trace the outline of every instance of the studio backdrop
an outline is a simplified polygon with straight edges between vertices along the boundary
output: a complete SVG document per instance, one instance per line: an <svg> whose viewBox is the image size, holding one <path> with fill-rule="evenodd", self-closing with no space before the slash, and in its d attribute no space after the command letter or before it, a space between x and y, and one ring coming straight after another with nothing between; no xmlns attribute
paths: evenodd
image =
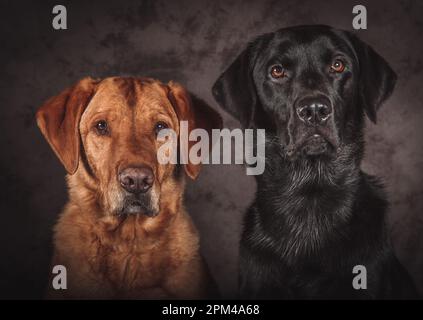
<svg viewBox="0 0 423 320"><path fill-rule="evenodd" d="M2 1L0 8L1 57L0 110L0 179L1 183L0 202L0 298L43 298L50 272L53 227L67 199L64 169L37 128L35 113L45 100L84 77L102 78L112 76L141 76L157 78L164 82L171 80L179 82L221 114L226 128L239 128L239 122L223 110L212 97L211 88L214 82L249 42L257 36L284 27L307 24L324 24L353 32L384 56L398 75L398 82L392 96L379 111L376 125L366 119L365 138L367 142L363 167L368 173L381 177L387 189L390 203L387 222L396 255L411 275L419 290L423 294L423 89L423 2L410 0L360 1L367 9L367 29L354 30L352 25L354 1L269 0L259 1L60 1L67 9L67 30L55 30L52 25L54 1ZM188 183L184 201L201 235L201 250L224 297L235 297L237 292L239 240L242 228L242 217L254 198L256 187L255 177L246 175L244 165L205 165L197 181Z"/></svg>

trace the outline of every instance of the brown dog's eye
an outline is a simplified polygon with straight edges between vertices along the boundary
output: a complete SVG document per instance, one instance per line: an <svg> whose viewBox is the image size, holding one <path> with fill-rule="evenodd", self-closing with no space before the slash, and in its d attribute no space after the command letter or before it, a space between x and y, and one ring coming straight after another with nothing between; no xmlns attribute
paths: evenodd
<svg viewBox="0 0 423 320"><path fill-rule="evenodd" d="M271 67L271 69L270 73L272 77L276 79L281 78L286 76L285 71L281 65L275 65Z"/></svg>
<svg viewBox="0 0 423 320"><path fill-rule="evenodd" d="M342 73L345 69L345 64L340 60L338 59L334 61L331 66L331 71L338 73Z"/></svg>
<svg viewBox="0 0 423 320"><path fill-rule="evenodd" d="M100 135L106 135L108 132L108 125L106 121L105 120L101 120L96 123L95 127L97 131Z"/></svg>
<svg viewBox="0 0 423 320"><path fill-rule="evenodd" d="M156 135L162 130L168 128L168 125L166 123L162 122L157 122L159 123L156 123L154 130L156 134Z"/></svg>

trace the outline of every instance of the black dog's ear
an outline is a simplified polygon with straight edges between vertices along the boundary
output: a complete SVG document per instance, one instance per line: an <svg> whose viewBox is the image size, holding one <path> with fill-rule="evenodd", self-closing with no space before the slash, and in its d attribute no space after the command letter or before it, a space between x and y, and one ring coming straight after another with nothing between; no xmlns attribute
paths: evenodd
<svg viewBox="0 0 423 320"><path fill-rule="evenodd" d="M368 45L355 36L356 35L348 34L356 52L359 64L359 87L360 101L367 115L372 122L376 124L376 114L379 108L383 103L391 94L395 86L397 75L386 61Z"/></svg>
<svg viewBox="0 0 423 320"><path fill-rule="evenodd" d="M247 47L225 71L220 76L212 88L212 94L221 107L240 121L243 127L248 128L253 126L253 120L257 109L258 99L255 86L253 79L253 70L257 57L259 51L265 40L269 35L265 35L258 38L247 46Z"/></svg>

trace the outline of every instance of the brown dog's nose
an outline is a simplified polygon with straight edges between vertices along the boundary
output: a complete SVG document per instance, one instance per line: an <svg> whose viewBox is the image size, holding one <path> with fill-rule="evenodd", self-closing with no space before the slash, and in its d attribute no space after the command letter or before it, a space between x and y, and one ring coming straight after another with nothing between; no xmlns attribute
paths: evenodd
<svg viewBox="0 0 423 320"><path fill-rule="evenodd" d="M146 167L130 167L123 170L119 173L119 181L122 187L127 191L131 193L143 193L149 190L153 184L154 180L154 175L152 171L149 167Z"/></svg>

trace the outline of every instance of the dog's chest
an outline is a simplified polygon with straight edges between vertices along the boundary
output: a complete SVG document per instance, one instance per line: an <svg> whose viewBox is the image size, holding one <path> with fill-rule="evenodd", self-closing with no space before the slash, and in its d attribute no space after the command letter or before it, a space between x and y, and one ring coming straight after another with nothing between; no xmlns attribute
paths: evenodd
<svg viewBox="0 0 423 320"><path fill-rule="evenodd" d="M296 263L297 260L303 257L309 257L320 256L323 248L332 247L331 251L333 254L337 245L344 237L342 233L343 227L350 214L350 210L348 206L340 206L338 202L326 201L328 197L327 193L303 195L305 193L288 196L284 195L275 196L270 199L266 197L266 201L261 201L253 206L251 213L251 217L247 217L248 225L252 226L250 231L256 236L253 238L265 238L266 241L262 241L276 256L280 257L289 264Z"/></svg>
<svg viewBox="0 0 423 320"><path fill-rule="evenodd" d="M166 266L168 265L169 255L165 254L166 250L166 245L161 244L153 245L148 245L140 243L135 243L127 244L123 243L114 246L110 251L105 260L108 270L106 275L116 289L126 291L134 290L138 288L154 287L160 285L166 274ZM139 248L144 245L145 247Z"/></svg>
<svg viewBox="0 0 423 320"><path fill-rule="evenodd" d="M138 226L134 225L132 231L124 230L119 230L109 234L102 234L98 241L94 242L92 249L96 252L91 262L93 268L97 270L102 281L108 282L111 288L121 296L140 296L139 292L148 288L150 291L155 288L160 288L168 273L168 267L171 263L172 257L169 246L169 237L166 233L159 236L155 234L148 234Z"/></svg>

